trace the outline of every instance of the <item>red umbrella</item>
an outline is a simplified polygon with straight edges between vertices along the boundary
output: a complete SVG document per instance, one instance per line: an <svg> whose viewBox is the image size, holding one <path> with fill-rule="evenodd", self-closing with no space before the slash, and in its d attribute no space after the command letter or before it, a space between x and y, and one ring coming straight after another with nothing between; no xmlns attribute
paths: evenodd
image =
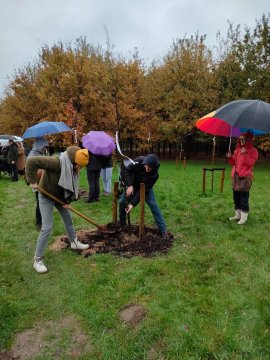
<svg viewBox="0 0 270 360"><path fill-rule="evenodd" d="M264 133L270 133L270 104L260 100L236 100L228 103L222 106L213 112L204 117L210 117L224 121L233 127L238 128L242 128L258 130Z"/></svg>
<svg viewBox="0 0 270 360"><path fill-rule="evenodd" d="M224 121L217 118L210 116L215 113L213 112L198 120L195 125L198 129L209 134L211 134L217 136L234 137L238 137L242 132L246 132L240 128L235 128L233 127L229 124Z"/></svg>
<svg viewBox="0 0 270 360"><path fill-rule="evenodd" d="M226 122L218 117L219 111L217 110L206 115L198 120L195 125L198 129L209 134L216 136L221 136L230 137L229 150L231 145L231 137L239 137L241 133L250 132L254 135L262 135L266 133L260 130L252 129L241 127L233 127L230 123Z"/></svg>

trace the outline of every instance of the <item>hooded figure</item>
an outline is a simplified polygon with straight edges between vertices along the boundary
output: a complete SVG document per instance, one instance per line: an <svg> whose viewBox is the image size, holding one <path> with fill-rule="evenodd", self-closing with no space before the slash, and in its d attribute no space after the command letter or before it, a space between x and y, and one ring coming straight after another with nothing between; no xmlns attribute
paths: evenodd
<svg viewBox="0 0 270 360"><path fill-rule="evenodd" d="M12 181L18 181L18 171L16 163L17 163L18 159L18 147L16 143L15 143L13 139L9 139L7 157L7 163L9 164L11 172L11 175Z"/></svg>
<svg viewBox="0 0 270 360"><path fill-rule="evenodd" d="M141 156L135 159L135 164L130 163L127 167L122 167L121 176L121 182L125 187L126 191L123 192L119 202L119 207L120 221L121 225L126 225L126 216L140 201L140 184L145 183L145 200L151 211L160 231L165 239L167 236L166 224L158 206L156 202L153 187L158 179L159 175L158 171L160 164L156 154L149 154L147 157Z"/></svg>
<svg viewBox="0 0 270 360"><path fill-rule="evenodd" d="M46 139L42 137L37 137L39 138L35 138L35 140L33 144L32 150L30 152L28 156L30 157L35 156L39 156L44 155L44 151L43 151L46 146L48 146L48 143Z"/></svg>
<svg viewBox="0 0 270 360"><path fill-rule="evenodd" d="M235 208L235 216L229 218L229 220L238 220L239 225L245 224L248 218L249 208L249 192L252 184L253 176L253 168L258 158L258 152L256 148L252 145L253 135L250 133L244 133L239 136L236 148L232 156L230 152L227 155L229 163L233 165L231 174L232 182L233 196Z"/></svg>
<svg viewBox="0 0 270 360"><path fill-rule="evenodd" d="M39 186L55 197L67 203L78 198L79 171L81 166L86 166L89 160L88 154L88 150L74 146L70 146L60 157L54 156L50 157L42 156L31 157L27 159L25 172L27 180L32 188L38 189ZM64 223L70 243L71 249L77 249L82 250L87 249L90 245L83 244L77 239L74 228L71 215L67 205L63 206L60 205L50 198L39 192L39 204L42 217L42 226L37 243L33 267L38 273L44 273L48 270L42 260L49 237L53 227L53 209L56 207ZM37 184L37 173L40 168L43 172L38 186Z"/></svg>
<svg viewBox="0 0 270 360"><path fill-rule="evenodd" d="M157 157L155 154L151 154L147 155L144 159L142 163L145 165L147 165L153 169L157 169L159 166L160 165Z"/></svg>
<svg viewBox="0 0 270 360"><path fill-rule="evenodd" d="M45 155L44 149L48 144L47 140L46 139L42 137L38 137L37 139L36 137L32 147L32 150L28 153L28 158ZM40 229L42 225L42 219L39 206L39 201L38 192L37 190L33 188L32 190L35 194L36 200L36 207L35 211L36 219L36 226L39 230ZM37 183L39 182L42 172L42 170L38 170L37 173L37 179L38 177Z"/></svg>

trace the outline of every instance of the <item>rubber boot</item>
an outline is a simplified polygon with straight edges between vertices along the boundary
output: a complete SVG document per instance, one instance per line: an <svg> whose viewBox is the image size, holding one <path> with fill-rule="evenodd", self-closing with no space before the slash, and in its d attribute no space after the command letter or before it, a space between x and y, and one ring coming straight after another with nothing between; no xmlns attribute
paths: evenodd
<svg viewBox="0 0 270 360"><path fill-rule="evenodd" d="M241 211L237 209L236 211L235 209L235 216L231 217L229 217L229 219L230 221L239 220L241 219Z"/></svg>
<svg viewBox="0 0 270 360"><path fill-rule="evenodd" d="M248 216L248 212L245 212L241 211L241 218L238 222L239 225L245 224L247 222Z"/></svg>

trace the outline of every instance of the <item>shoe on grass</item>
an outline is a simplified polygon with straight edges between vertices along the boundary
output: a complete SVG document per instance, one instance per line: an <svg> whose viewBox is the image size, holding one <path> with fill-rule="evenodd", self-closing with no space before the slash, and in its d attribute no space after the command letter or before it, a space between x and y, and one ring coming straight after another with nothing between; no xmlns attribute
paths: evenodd
<svg viewBox="0 0 270 360"><path fill-rule="evenodd" d="M88 244L84 244L82 243L78 240L77 239L76 237L74 240L74 241L71 242L70 246L72 250L85 250L89 248L89 245Z"/></svg>
<svg viewBox="0 0 270 360"><path fill-rule="evenodd" d="M42 258L35 258L34 260L33 267L38 273L43 274L41 273L45 273L49 270L47 268L44 264Z"/></svg>

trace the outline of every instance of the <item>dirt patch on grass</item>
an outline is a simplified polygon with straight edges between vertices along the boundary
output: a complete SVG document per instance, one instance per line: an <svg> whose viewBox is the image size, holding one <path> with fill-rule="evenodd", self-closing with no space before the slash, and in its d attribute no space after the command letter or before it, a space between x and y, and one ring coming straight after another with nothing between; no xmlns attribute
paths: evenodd
<svg viewBox="0 0 270 360"><path fill-rule="evenodd" d="M121 321L130 326L133 327L137 326L144 318L146 314L146 309L140 305L136 304L128 304L130 305L126 305L120 312L119 317Z"/></svg>
<svg viewBox="0 0 270 360"><path fill-rule="evenodd" d="M123 227L117 224L111 224L107 224L107 229L110 233L104 233L98 230L92 231L86 230L82 230L77 233L78 238L81 242L89 244L89 248L81 253L86 257L98 253L111 253L122 256L127 257L139 256L150 257L154 256L157 253L166 253L172 245L174 238L172 234L169 233L165 240L156 228L145 227L145 234L140 240L139 235L139 227L135 225ZM58 239L54 245L54 248L62 248L69 247L67 236L63 236Z"/></svg>
<svg viewBox="0 0 270 360"><path fill-rule="evenodd" d="M14 356L14 354L10 351L2 351L4 352L0 352L0 360L19 360L19 358Z"/></svg>
<svg viewBox="0 0 270 360"><path fill-rule="evenodd" d="M84 334L78 321L74 317L70 316L57 321L40 322L35 328L29 329L17 335L13 346L11 350L12 356L10 360L16 359L23 360L29 360L35 357L40 356L56 359L65 356L76 358L85 354L93 353L93 347L88 337ZM6 360L10 358L2 358Z"/></svg>

